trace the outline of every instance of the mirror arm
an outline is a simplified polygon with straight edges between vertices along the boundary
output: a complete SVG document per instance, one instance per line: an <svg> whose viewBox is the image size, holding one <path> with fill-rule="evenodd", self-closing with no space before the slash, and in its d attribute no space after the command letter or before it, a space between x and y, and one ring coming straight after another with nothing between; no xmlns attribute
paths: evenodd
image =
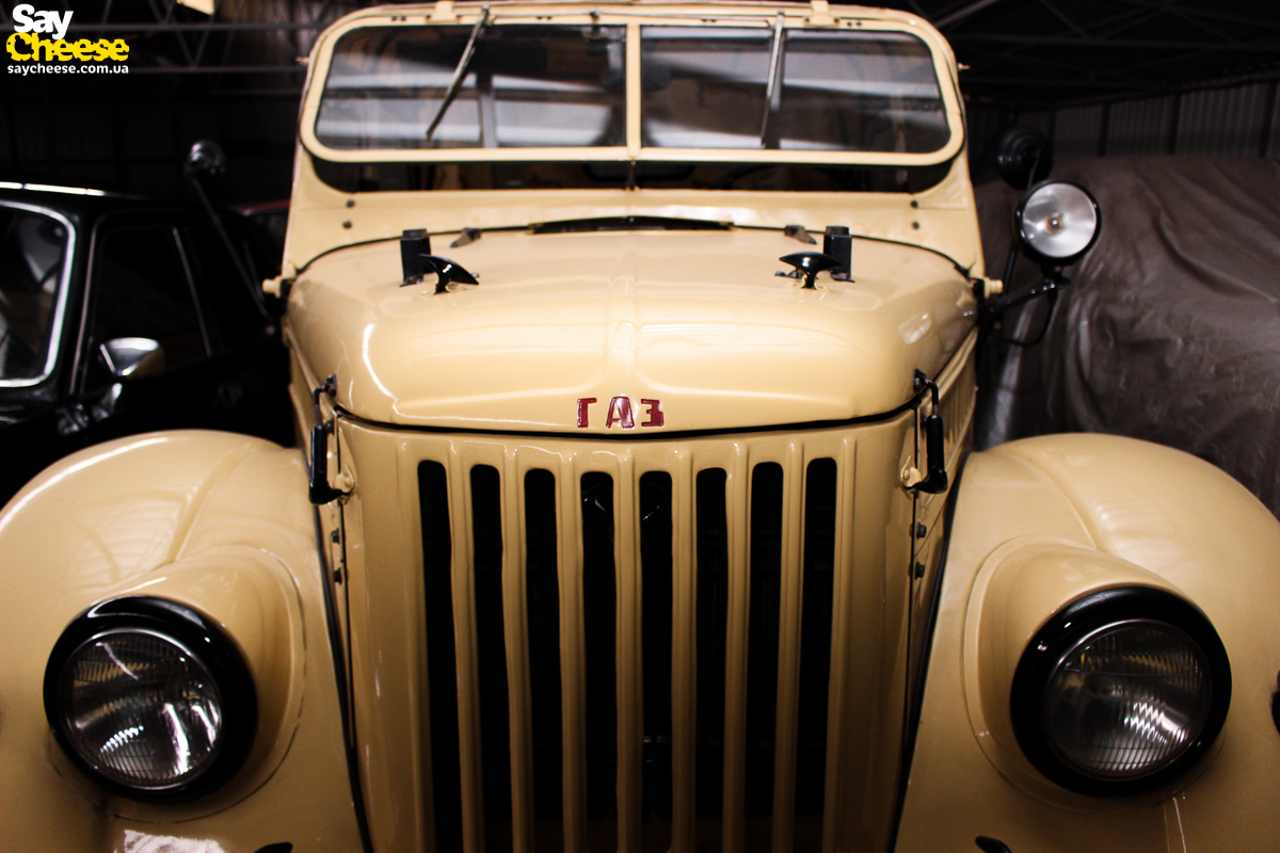
<svg viewBox="0 0 1280 853"><path fill-rule="evenodd" d="M979 314L979 325L992 339L1015 346L1033 346L1041 342L1045 336L1052 319L1060 291L1071 283L1063 274L1061 268L1050 267L1046 265L1042 270L1045 277L1041 283L1019 294L1010 294L991 301L981 306ZM1006 311L1042 296L1048 296L1049 311L1039 332L1030 340L1019 340L991 330L992 325L1004 316Z"/></svg>
<svg viewBox="0 0 1280 853"><path fill-rule="evenodd" d="M202 141L194 144L184 168L184 176L190 183L229 255L242 282L248 290L251 298L262 317L269 323L274 323L275 319L267 307L260 282L254 281L226 231L220 217L205 191L202 180L203 175L218 167L206 167L199 157L197 147L209 144ZM216 149L217 157L222 158L221 149Z"/></svg>

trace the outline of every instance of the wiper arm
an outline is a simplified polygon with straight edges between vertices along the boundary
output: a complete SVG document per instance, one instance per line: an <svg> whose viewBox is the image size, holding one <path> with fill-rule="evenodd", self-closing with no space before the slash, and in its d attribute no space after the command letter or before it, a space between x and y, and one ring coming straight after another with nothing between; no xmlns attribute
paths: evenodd
<svg viewBox="0 0 1280 853"><path fill-rule="evenodd" d="M529 229L531 234L551 234L620 231L641 231L662 230L685 231L718 230L731 230L733 226L727 222L646 215L625 215L565 220L530 224Z"/></svg>
<svg viewBox="0 0 1280 853"><path fill-rule="evenodd" d="M473 28L463 54L455 69L453 77L445 93L442 103L429 126L426 136L427 141L431 141L434 133L442 120L445 113L456 97L460 89L473 54L478 37L489 21L489 6L483 6L480 16Z"/></svg>
<svg viewBox="0 0 1280 853"><path fill-rule="evenodd" d="M760 133L760 147L765 149L770 115L773 109L773 103L778 81L783 38L784 13L779 12L776 21L773 33L769 74L766 91L765 104Z"/></svg>

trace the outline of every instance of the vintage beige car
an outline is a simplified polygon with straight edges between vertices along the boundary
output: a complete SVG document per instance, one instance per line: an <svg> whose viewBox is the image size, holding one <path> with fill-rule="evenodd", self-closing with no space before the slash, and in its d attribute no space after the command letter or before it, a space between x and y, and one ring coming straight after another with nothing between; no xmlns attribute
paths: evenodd
<svg viewBox="0 0 1280 853"><path fill-rule="evenodd" d="M214 431L155 433L97 446L56 464L24 488L0 515L0 848L135 853L751 852L1262 851L1280 839L1280 736L1271 710L1280 658L1280 524L1244 489L1207 462L1118 436L1040 437L970 454L977 332L1001 285L983 273L955 59L936 30L907 13L814 3L454 3L361 10L327 30L310 56L283 270L266 288L285 298L299 450ZM1018 222L1053 286L1100 224L1083 189L1051 183L1029 196Z"/></svg>

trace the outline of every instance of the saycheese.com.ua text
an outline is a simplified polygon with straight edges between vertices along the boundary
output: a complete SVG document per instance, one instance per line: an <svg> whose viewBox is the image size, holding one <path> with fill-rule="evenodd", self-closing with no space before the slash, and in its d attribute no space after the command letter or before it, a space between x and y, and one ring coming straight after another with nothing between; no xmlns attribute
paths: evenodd
<svg viewBox="0 0 1280 853"><path fill-rule="evenodd" d="M30 64L28 65L8 65L8 73L25 76L31 74L127 74L130 66L124 65L63 65L41 64Z"/></svg>

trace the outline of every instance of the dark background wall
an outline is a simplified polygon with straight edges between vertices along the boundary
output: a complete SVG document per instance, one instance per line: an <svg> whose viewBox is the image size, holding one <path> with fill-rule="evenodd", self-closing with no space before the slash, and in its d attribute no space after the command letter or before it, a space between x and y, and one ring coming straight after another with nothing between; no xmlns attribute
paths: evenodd
<svg viewBox="0 0 1280 853"><path fill-rule="evenodd" d="M978 181L993 179L994 145L1003 131L1017 123L1039 127L1053 138L1058 162L1087 157L1158 153L1190 153L1279 158L1280 5L1238 0L1035 0L894 0L889 4L933 22L951 41L963 68L960 79L968 110L971 166ZM129 74L54 76L0 74L0 180L59 183L156 196L182 194L181 161L193 140L212 137L223 145L231 162L222 200L241 204L284 198L289 195L298 101L305 73L302 63L319 29L369 2L348 0L42 0L36 8L73 11L72 38L123 38L130 44ZM0 37L9 35L14 0L0 0ZM0 53L0 64L15 64Z"/></svg>

